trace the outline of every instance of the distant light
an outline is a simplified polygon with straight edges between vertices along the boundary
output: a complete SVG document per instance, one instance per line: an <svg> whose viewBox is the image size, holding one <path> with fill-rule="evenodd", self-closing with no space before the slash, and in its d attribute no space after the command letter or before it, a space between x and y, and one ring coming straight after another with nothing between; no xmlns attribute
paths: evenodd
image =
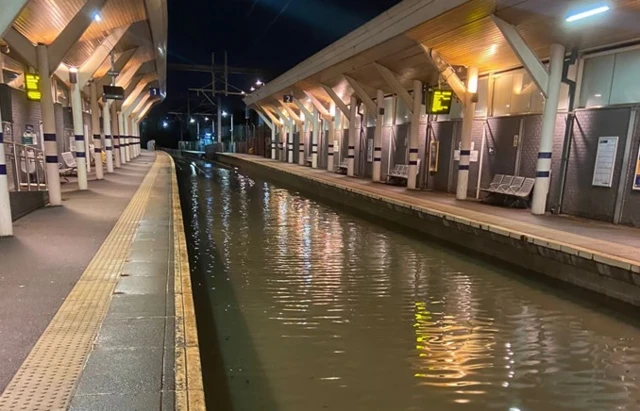
<svg viewBox="0 0 640 411"><path fill-rule="evenodd" d="M163 128L167 129L169 125L170 124L166 121L163 121L162 126L163 124Z"/></svg>
<svg viewBox="0 0 640 411"><path fill-rule="evenodd" d="M223 111L222 114L223 117L227 117L228 113L225 111Z"/></svg>
<svg viewBox="0 0 640 411"><path fill-rule="evenodd" d="M245 91L241 91L241 94L244 95L245 95Z"/></svg>
<svg viewBox="0 0 640 411"><path fill-rule="evenodd" d="M95 13L93 17L93 18L95 22L99 22L102 21L102 18L100 14L99 13Z"/></svg>
<svg viewBox="0 0 640 411"><path fill-rule="evenodd" d="M164 55L164 51L162 47L158 46L158 48L157 48L160 54L160 55Z"/></svg>
<svg viewBox="0 0 640 411"><path fill-rule="evenodd" d="M69 72L72 73L78 73L78 68L76 67L69 67Z"/></svg>
<svg viewBox="0 0 640 411"><path fill-rule="evenodd" d="M205 121L209 122L207 121L209 121L209 117L205 117Z"/></svg>
<svg viewBox="0 0 640 411"><path fill-rule="evenodd" d="M312 101L310 97L309 99L308 97L307 102L311 103Z"/></svg>
<svg viewBox="0 0 640 411"><path fill-rule="evenodd" d="M603 97L602 96L602 94L598 94L600 93L596 94L595 93L594 97L599 98Z"/></svg>
<svg viewBox="0 0 640 411"><path fill-rule="evenodd" d="M195 123L195 119L194 118L190 118L190 123Z"/></svg>
<svg viewBox="0 0 640 411"><path fill-rule="evenodd" d="M490 46L489 52L492 56L493 55L497 52L498 46L497 44L494 44Z"/></svg>
<svg viewBox="0 0 640 411"><path fill-rule="evenodd" d="M252 90L252 92L256 90L255 87L252 86L250 89L251 92Z"/></svg>
<svg viewBox="0 0 640 411"><path fill-rule="evenodd" d="M573 22L604 13L610 10L610 7L606 5L602 5L597 7L596 7L589 10L571 15L566 18L566 22Z"/></svg>
<svg viewBox="0 0 640 411"><path fill-rule="evenodd" d="M257 86L260 86L264 84L261 80L257 80L256 83Z"/></svg>

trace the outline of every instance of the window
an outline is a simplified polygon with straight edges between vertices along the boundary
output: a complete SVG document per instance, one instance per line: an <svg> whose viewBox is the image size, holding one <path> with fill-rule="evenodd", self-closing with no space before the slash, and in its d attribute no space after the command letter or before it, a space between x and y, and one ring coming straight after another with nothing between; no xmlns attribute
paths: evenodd
<svg viewBox="0 0 640 411"><path fill-rule="evenodd" d="M615 60L615 55L610 55L592 58L585 60L579 105L581 107L591 107L609 105Z"/></svg>
<svg viewBox="0 0 640 411"><path fill-rule="evenodd" d="M492 111L494 116L514 115L514 114L542 112L544 104L544 99L536 84L524 69L509 72L494 76Z"/></svg>
<svg viewBox="0 0 640 411"><path fill-rule="evenodd" d="M613 73L613 79L609 104L624 104L640 102L640 88L637 84L637 77L640 72L640 50L633 50L616 55Z"/></svg>
<svg viewBox="0 0 640 411"><path fill-rule="evenodd" d="M488 107L487 103L487 99L489 87L489 77L484 77L479 79L478 84L478 101L476 105L475 113L475 117L487 117L487 111Z"/></svg>
<svg viewBox="0 0 640 411"><path fill-rule="evenodd" d="M403 98L396 98L397 103L396 110L395 124L399 125L400 124L408 123L411 121L410 114L405 104Z"/></svg>
<svg viewBox="0 0 640 411"><path fill-rule="evenodd" d="M384 108L385 112L384 117L384 124L385 126L389 126L393 125L393 117L394 109L393 105L394 101L394 97L385 97L384 104Z"/></svg>

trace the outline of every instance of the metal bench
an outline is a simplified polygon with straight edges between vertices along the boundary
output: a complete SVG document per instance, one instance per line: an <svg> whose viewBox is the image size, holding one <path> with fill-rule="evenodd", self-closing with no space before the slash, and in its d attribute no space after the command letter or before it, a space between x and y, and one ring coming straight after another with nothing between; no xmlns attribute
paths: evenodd
<svg viewBox="0 0 640 411"><path fill-rule="evenodd" d="M77 163L75 158L71 152L62 152L62 158L63 162L58 164L59 169L59 173L67 182L70 180L66 177L72 175L77 174Z"/></svg>
<svg viewBox="0 0 640 411"><path fill-rule="evenodd" d="M485 197L485 201L489 201L497 199L504 205L514 206L521 204L527 205L528 198L532 191L535 183L535 179L516 176L496 174L488 187L480 190L489 194Z"/></svg>
<svg viewBox="0 0 640 411"><path fill-rule="evenodd" d="M339 165L336 171L336 173L347 173L348 167L348 159L344 159Z"/></svg>
<svg viewBox="0 0 640 411"><path fill-rule="evenodd" d="M409 165L396 164L391 170L388 174L387 177L387 182L390 182L394 180L407 180L408 178Z"/></svg>
<svg viewBox="0 0 640 411"><path fill-rule="evenodd" d="M306 158L306 162L307 166L312 167L312 157L310 156Z"/></svg>

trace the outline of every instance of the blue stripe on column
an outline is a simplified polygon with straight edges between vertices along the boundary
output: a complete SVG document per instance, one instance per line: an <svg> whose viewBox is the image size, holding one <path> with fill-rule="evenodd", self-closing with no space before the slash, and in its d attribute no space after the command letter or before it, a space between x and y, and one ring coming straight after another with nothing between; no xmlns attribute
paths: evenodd
<svg viewBox="0 0 640 411"><path fill-rule="evenodd" d="M550 172L548 171L540 171L536 172L536 177L539 178L549 178L550 176Z"/></svg>
<svg viewBox="0 0 640 411"><path fill-rule="evenodd" d="M458 169L463 171L465 170L469 170L469 165L460 165L458 168Z"/></svg>
<svg viewBox="0 0 640 411"><path fill-rule="evenodd" d="M374 151L382 151L382 147L374 147Z"/></svg>
<svg viewBox="0 0 640 411"><path fill-rule="evenodd" d="M334 148L334 145L333 144L329 144L328 147L329 148Z"/></svg>
<svg viewBox="0 0 640 411"><path fill-rule="evenodd" d="M112 148L114 147L108 146L106 147L106 151L111 151L114 149Z"/></svg>
<svg viewBox="0 0 640 411"><path fill-rule="evenodd" d="M355 150L355 146L350 146L352 145L348 146L348 149L351 150Z"/></svg>
<svg viewBox="0 0 640 411"><path fill-rule="evenodd" d="M410 148L409 152L410 154L413 153L417 154L419 151L419 149L415 148Z"/></svg>
<svg viewBox="0 0 640 411"><path fill-rule="evenodd" d="M299 146L302 147L304 146L304 143L299 143Z"/></svg>
<svg viewBox="0 0 640 411"><path fill-rule="evenodd" d="M7 169L5 164L0 164L0 175L7 175Z"/></svg>
<svg viewBox="0 0 640 411"><path fill-rule="evenodd" d="M114 147L114 148L119 149L120 147L120 145L119 144L115 144Z"/></svg>
<svg viewBox="0 0 640 411"><path fill-rule="evenodd" d="M105 139L112 139L112 136L110 135L105 135Z"/></svg>
<svg viewBox="0 0 640 411"><path fill-rule="evenodd" d="M86 153L81 151L82 152L76 152L76 157L79 158L86 158Z"/></svg>
<svg viewBox="0 0 640 411"><path fill-rule="evenodd" d="M417 165L418 163L419 162L415 161L411 160L413 161L409 161L408 164L409 165Z"/></svg>
<svg viewBox="0 0 640 411"><path fill-rule="evenodd" d="M93 139L99 139L102 137L98 134L94 134L93 137Z"/></svg>
<svg viewBox="0 0 640 411"><path fill-rule="evenodd" d="M100 154L101 154L101 148L99 148L95 147L94 150L95 153Z"/></svg>
<svg viewBox="0 0 640 411"><path fill-rule="evenodd" d="M460 150L460 155L463 156L463 155L470 156L471 152L470 150Z"/></svg>
<svg viewBox="0 0 640 411"><path fill-rule="evenodd" d="M380 158L374 158L373 161L376 162L381 162L382 159Z"/></svg>
<svg viewBox="0 0 640 411"><path fill-rule="evenodd" d="M348 155L347 157L348 159L352 159L355 158L355 155Z"/></svg>
<svg viewBox="0 0 640 411"><path fill-rule="evenodd" d="M3 134L0 130L0 144L2 144L4 140Z"/></svg>
<svg viewBox="0 0 640 411"><path fill-rule="evenodd" d="M539 152L538 155L538 159L551 159L552 157L552 153L550 152Z"/></svg>
<svg viewBox="0 0 640 411"><path fill-rule="evenodd" d="M316 147L319 145L316 143L312 143L312 147Z"/></svg>
<svg viewBox="0 0 640 411"><path fill-rule="evenodd" d="M45 142L55 142L56 140L56 134L54 133L44 133L43 136L43 138Z"/></svg>
<svg viewBox="0 0 640 411"><path fill-rule="evenodd" d="M58 162L58 157L57 155L53 155L51 156L46 156L45 159L46 163L51 164L57 164Z"/></svg>
<svg viewBox="0 0 640 411"><path fill-rule="evenodd" d="M328 153L328 156L332 156L335 154L333 153Z"/></svg>
<svg viewBox="0 0 640 411"><path fill-rule="evenodd" d="M84 141L84 136L82 135L75 135L75 141Z"/></svg>

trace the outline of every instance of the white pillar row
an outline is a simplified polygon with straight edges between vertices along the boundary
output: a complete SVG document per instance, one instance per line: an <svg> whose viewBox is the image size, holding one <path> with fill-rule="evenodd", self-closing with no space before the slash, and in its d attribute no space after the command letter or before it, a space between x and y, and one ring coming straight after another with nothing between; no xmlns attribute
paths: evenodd
<svg viewBox="0 0 640 411"><path fill-rule="evenodd" d="M318 136L320 132L319 117L319 113L318 109L314 107L313 112L312 126L311 133L311 160L312 158L311 166L314 170L318 168Z"/></svg>
<svg viewBox="0 0 640 411"><path fill-rule="evenodd" d="M295 124L292 118L289 118L288 124L287 143L287 162L289 163L293 163L294 153L294 141L293 137L295 130Z"/></svg>
<svg viewBox="0 0 640 411"><path fill-rule="evenodd" d="M111 118L110 113L111 109L110 107L112 103L111 101L105 100L103 107L103 125L104 129L105 141L106 161L107 173L114 173L113 144L113 139L111 127Z"/></svg>
<svg viewBox="0 0 640 411"><path fill-rule="evenodd" d="M279 127L275 122L273 122L273 126L271 130L271 159L276 161L277 155L276 149L277 131Z"/></svg>
<svg viewBox="0 0 640 411"><path fill-rule="evenodd" d="M381 182L381 172L382 150L382 132L384 124L384 92L381 90L377 90L377 104L376 123L374 135L373 162L373 171L372 180L375 182Z"/></svg>
<svg viewBox="0 0 640 411"><path fill-rule="evenodd" d="M279 144L280 155L279 160L283 162L286 162L286 144L288 133L288 123L284 117L281 117L282 123Z"/></svg>
<svg viewBox="0 0 640 411"><path fill-rule="evenodd" d="M551 162L552 158L553 140L558 109L560 92L565 54L565 50L564 46L554 43L551 47L549 73L549 80L547 86L547 97L545 103L541 128L541 134L536 171L536 180L532 200L532 205L531 212L536 215L545 215L550 183Z"/></svg>
<svg viewBox="0 0 640 411"><path fill-rule="evenodd" d="M118 126L118 118L116 102L114 100L110 105L111 134L113 138L113 144L114 164L115 168L120 168L122 164L121 159L120 142Z"/></svg>
<svg viewBox="0 0 640 411"><path fill-rule="evenodd" d="M94 81L90 83L90 99L91 107L92 125L94 149L94 153L91 154L94 156L96 178L100 180L104 179L104 171L102 161L102 145L100 121L100 115L97 94L97 87Z"/></svg>
<svg viewBox="0 0 640 411"><path fill-rule="evenodd" d="M121 164L125 164L128 162L126 152L126 144L127 142L126 135L124 131L124 125L122 112L117 112L118 128L118 132L120 143L120 152Z"/></svg>
<svg viewBox="0 0 640 411"><path fill-rule="evenodd" d="M45 45L39 44L36 48L38 64L38 70L40 74L39 86L42 95L41 100L41 109L43 128L44 150L49 201L50 206L60 206L62 202L58 160L58 151L56 137L56 133L54 103L52 91L51 77L49 74L49 64L48 51Z"/></svg>
<svg viewBox="0 0 640 411"><path fill-rule="evenodd" d="M86 150L85 143L82 104L81 91L78 82L78 73L76 68L69 71L69 78L71 85L71 96L72 114L76 152L76 159L78 183L79 190L88 190L87 165Z"/></svg>
<svg viewBox="0 0 640 411"><path fill-rule="evenodd" d="M0 111L0 237L11 236L13 235L12 219L7 171L4 143L4 139L1 114L1 109ZM0 85L4 80L0 77ZM0 61L0 72L2 66Z"/></svg>
<svg viewBox="0 0 640 411"><path fill-rule="evenodd" d="M459 164L458 169L458 176L456 196L457 200L464 200L467 198L468 186L472 130L476 104L474 101L474 95L477 91L478 77L478 70L474 67L469 67L467 71L467 82L466 86L467 90L465 98L465 104L463 113L462 132Z"/></svg>
<svg viewBox="0 0 640 411"><path fill-rule="evenodd" d="M417 187L418 162L419 144L419 139L420 121L422 110L423 93L422 84L419 80L414 80L413 85L413 107L410 127L409 146L408 176L407 181L407 188L414 191Z"/></svg>
<svg viewBox="0 0 640 411"><path fill-rule="evenodd" d="M351 177L355 176L355 150L357 127L358 102L356 97L352 96L350 100L349 115L350 113L349 124L348 149L347 160L347 175Z"/></svg>
<svg viewBox="0 0 640 411"><path fill-rule="evenodd" d="M305 145L304 141L309 130L309 120L306 115L303 123L303 127L299 135L299 145L298 150L299 154L298 163L299 165L304 166L306 161L305 154Z"/></svg>

